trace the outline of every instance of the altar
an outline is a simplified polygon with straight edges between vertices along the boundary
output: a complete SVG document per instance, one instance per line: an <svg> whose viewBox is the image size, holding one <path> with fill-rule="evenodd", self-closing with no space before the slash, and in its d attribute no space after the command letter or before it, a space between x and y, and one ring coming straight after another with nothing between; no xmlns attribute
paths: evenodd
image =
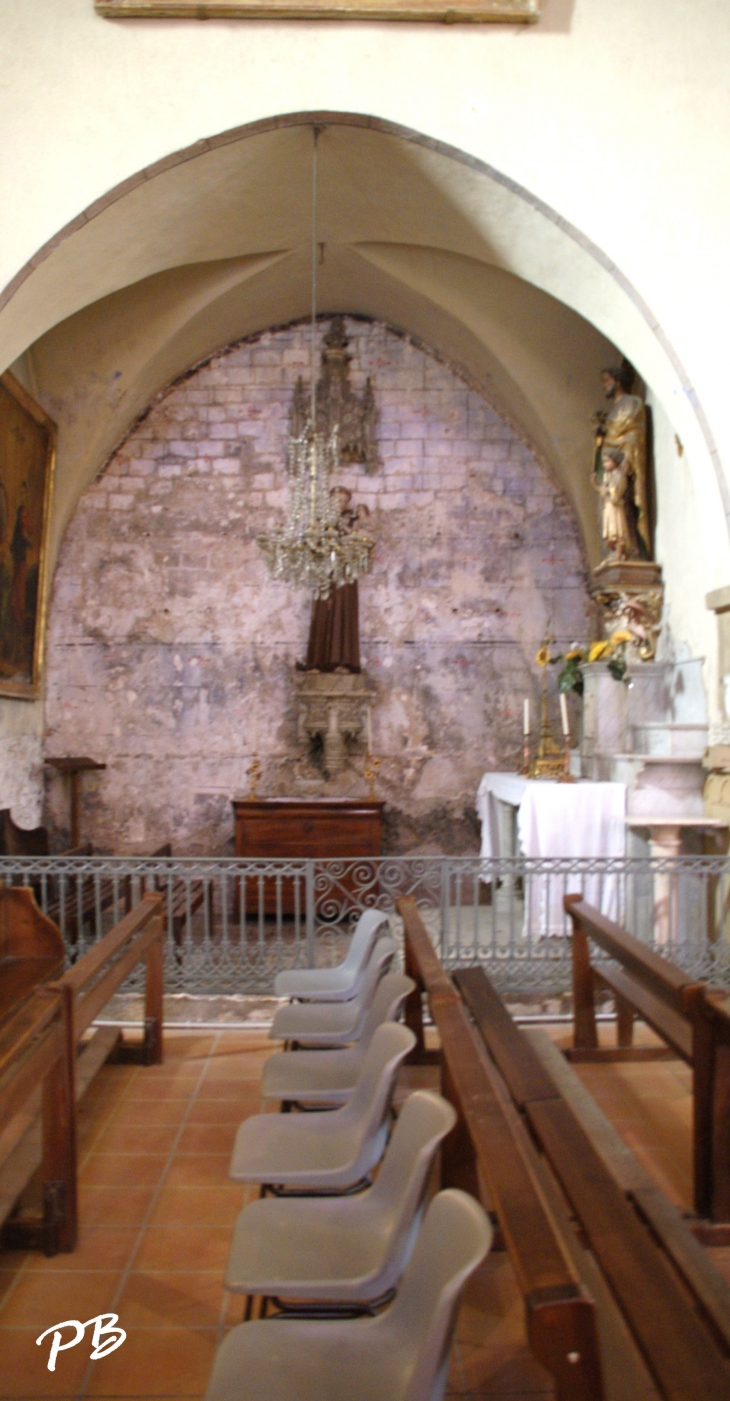
<svg viewBox="0 0 730 1401"><path fill-rule="evenodd" d="M488 858L515 856L519 853L529 857L622 857L626 851L626 805L627 785L623 783L586 781L571 783L528 778L515 772L484 773L477 794L477 812L481 822L481 856Z"/></svg>
<svg viewBox="0 0 730 1401"><path fill-rule="evenodd" d="M477 810L481 823L481 856L489 863L520 855L533 860L547 859L578 860L594 858L622 858L626 853L626 816L627 784L612 782L589 782L563 783L546 780L532 780L518 774L497 772L484 774L477 793ZM619 920L619 881L613 874L586 873L573 878L567 869L560 873L542 873L537 869L525 884L525 932L536 937L564 935L566 927L562 901L564 894L581 888L586 899L608 917ZM492 883L498 873L485 864L481 880ZM503 872L498 879L509 878L509 872Z"/></svg>

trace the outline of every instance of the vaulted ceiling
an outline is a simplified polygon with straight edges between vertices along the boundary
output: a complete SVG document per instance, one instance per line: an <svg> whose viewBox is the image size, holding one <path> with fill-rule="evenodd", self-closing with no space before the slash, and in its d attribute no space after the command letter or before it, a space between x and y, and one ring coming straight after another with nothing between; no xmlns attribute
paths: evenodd
<svg viewBox="0 0 730 1401"><path fill-rule="evenodd" d="M148 172L92 210L40 257L0 313L0 350L60 424L53 551L79 496L150 400L174 378L232 340L306 316L310 305L312 117L303 117L193 148L167 167ZM591 413L600 403L600 368L615 358L618 343L646 374L654 352L637 312L588 249L547 212L501 179L438 148L354 119L332 117L319 139L318 238L325 246L318 272L318 309L372 316L419 337L468 373L534 444L574 504L592 563L598 556L595 496L590 483Z"/></svg>

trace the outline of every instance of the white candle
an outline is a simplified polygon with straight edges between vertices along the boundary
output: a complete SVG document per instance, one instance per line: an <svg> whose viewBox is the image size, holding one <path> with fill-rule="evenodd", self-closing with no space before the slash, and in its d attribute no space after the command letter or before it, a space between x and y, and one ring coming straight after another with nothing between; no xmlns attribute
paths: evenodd
<svg viewBox="0 0 730 1401"><path fill-rule="evenodd" d="M528 698L525 698L523 708L523 734L526 738L530 733L530 702Z"/></svg>
<svg viewBox="0 0 730 1401"><path fill-rule="evenodd" d="M371 709L369 705L366 712L366 724L367 746L368 754L372 754L372 734Z"/></svg>
<svg viewBox="0 0 730 1401"><path fill-rule="evenodd" d="M564 692L560 692L559 701L560 699L560 707L563 735L567 742L570 738L570 734L566 696Z"/></svg>

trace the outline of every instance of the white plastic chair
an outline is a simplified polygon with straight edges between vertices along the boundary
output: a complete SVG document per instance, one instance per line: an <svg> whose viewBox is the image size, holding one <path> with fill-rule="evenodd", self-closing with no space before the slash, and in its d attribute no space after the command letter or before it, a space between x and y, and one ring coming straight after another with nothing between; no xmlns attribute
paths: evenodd
<svg viewBox="0 0 730 1401"><path fill-rule="evenodd" d="M397 951L395 941L386 937L378 940L373 949L357 997L347 1002L333 1003L297 1002L287 1004L276 1011L269 1035L270 1039L298 1042L303 1045L342 1046L360 1039L375 990Z"/></svg>
<svg viewBox="0 0 730 1401"><path fill-rule="evenodd" d="M355 1197L297 1200L263 1198L244 1207L237 1220L227 1266L225 1289L247 1295L365 1306L385 1297L399 1283L416 1237L429 1171L439 1144L456 1122L455 1110L445 1099L429 1090L412 1093L403 1106L373 1186Z"/></svg>
<svg viewBox="0 0 730 1401"><path fill-rule="evenodd" d="M395 1301L377 1317L324 1321L278 1318L240 1324L227 1335L216 1355L205 1401L375 1401L442 1401L446 1383L450 1345L462 1286L487 1254L493 1233L482 1207L467 1194L451 1188L436 1195L429 1207Z"/></svg>
<svg viewBox="0 0 730 1401"><path fill-rule="evenodd" d="M385 934L388 924L388 917L384 912L376 910L366 910L359 917L344 960L336 967L323 969L319 968L288 970L280 973L275 977L274 990L276 996L323 1002L349 1001L356 996L363 978L371 950L379 933Z"/></svg>
<svg viewBox="0 0 730 1401"><path fill-rule="evenodd" d="M238 1127L230 1165L230 1176L236 1181L317 1191L342 1191L364 1182L382 1156L388 1136L388 1112L399 1066L416 1041L412 1032L401 1024L387 1023L376 1029L362 1065L357 1084L349 1102L340 1109L302 1114L263 1114L250 1117Z"/></svg>
<svg viewBox="0 0 730 1401"><path fill-rule="evenodd" d="M346 1103L354 1089L365 1053L377 1027L385 1022L397 1020L403 1002L416 985L404 974L393 972L385 975L379 982L367 1013L360 1038L353 1045L340 1049L290 1051L276 1052L267 1059L263 1071L261 1091L264 1100L335 1106Z"/></svg>

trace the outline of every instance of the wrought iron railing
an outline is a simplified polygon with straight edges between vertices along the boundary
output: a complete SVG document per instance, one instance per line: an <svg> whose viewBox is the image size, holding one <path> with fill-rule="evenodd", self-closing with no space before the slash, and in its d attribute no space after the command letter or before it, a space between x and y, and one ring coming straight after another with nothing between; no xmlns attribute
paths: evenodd
<svg viewBox="0 0 730 1401"><path fill-rule="evenodd" d="M166 897L166 991L196 994L270 994L276 972L286 967L333 963L342 955L345 938L362 908L377 907L389 912L394 933L400 934L394 903L401 894L414 896L445 966L482 962L503 992L518 996L562 995L570 989L570 938L562 904L563 894L581 890L590 902L696 976L730 987L730 861L719 857L580 859L484 859L477 857L390 857L343 860L264 860L93 857L0 858L0 881L31 886L41 908L60 925L70 963L113 925L147 888L160 889Z"/></svg>

